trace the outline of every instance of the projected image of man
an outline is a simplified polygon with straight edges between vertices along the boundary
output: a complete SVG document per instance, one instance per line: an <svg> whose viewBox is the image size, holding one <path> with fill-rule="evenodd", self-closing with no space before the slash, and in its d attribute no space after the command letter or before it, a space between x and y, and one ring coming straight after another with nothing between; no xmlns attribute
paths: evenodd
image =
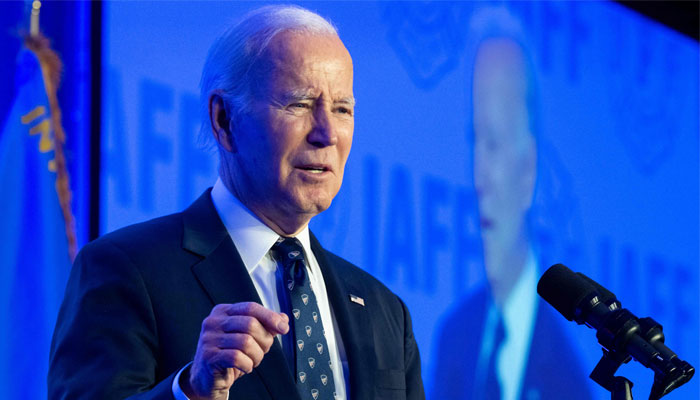
<svg viewBox="0 0 700 400"><path fill-rule="evenodd" d="M537 297L536 286L540 271L539 247L530 232L529 217L536 185L538 158L535 124L536 112L533 70L524 48L515 38L492 35L478 43L474 58L472 96L473 166L474 186L478 203L486 282L463 300L446 318L440 338L433 394L435 398L470 399L588 399L586 375L579 372L576 360L564 353L569 348L557 325L556 318ZM470 333L465 340L464 335L454 335L454 331Z"/></svg>

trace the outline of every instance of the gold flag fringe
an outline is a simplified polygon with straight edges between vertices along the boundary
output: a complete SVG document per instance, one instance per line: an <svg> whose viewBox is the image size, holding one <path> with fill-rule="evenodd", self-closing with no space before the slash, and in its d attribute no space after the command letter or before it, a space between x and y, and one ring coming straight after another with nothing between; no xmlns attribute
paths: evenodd
<svg viewBox="0 0 700 400"><path fill-rule="evenodd" d="M72 263L75 258L77 251L77 244L75 228L75 220L71 210L72 193L70 189L69 178L64 152L65 136L61 121L61 112L58 102L56 92L59 85L62 71L62 63L59 57L50 47L49 40L40 34L25 37L25 44L38 58L42 72L46 92L49 102L54 139L54 158L57 176L55 185L64 218L69 257Z"/></svg>

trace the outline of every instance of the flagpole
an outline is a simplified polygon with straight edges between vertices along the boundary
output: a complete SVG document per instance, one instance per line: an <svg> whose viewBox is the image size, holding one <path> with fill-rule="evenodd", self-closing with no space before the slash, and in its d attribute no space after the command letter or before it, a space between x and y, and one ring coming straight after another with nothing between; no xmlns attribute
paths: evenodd
<svg viewBox="0 0 700 400"><path fill-rule="evenodd" d="M36 37L39 33L39 17L41 5L41 1L37 0L32 1L32 7L30 21L30 37Z"/></svg>

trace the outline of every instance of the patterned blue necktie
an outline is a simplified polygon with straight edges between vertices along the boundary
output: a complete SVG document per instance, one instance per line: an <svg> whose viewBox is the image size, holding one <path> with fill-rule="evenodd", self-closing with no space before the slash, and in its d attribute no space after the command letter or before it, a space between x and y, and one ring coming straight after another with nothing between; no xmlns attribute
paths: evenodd
<svg viewBox="0 0 700 400"><path fill-rule="evenodd" d="M299 241L295 238L285 238L274 245L272 249L276 259L283 267L283 281L289 301L291 311L290 320L293 328L289 331L294 333L295 375L297 390L303 400L333 400L336 396L330 357L319 310L314 293L307 275L304 251Z"/></svg>
<svg viewBox="0 0 700 400"><path fill-rule="evenodd" d="M499 312L495 330L493 334L493 341L494 345L490 357L487 376L484 385L487 396L481 397L485 400L491 399L500 400L501 398L501 386L498 377L498 357L500 349L505 340L506 332L503 318Z"/></svg>
<svg viewBox="0 0 700 400"><path fill-rule="evenodd" d="M477 378L474 389L474 399L487 400L500 400L502 395L502 390L498 375L498 359L499 351L506 338L505 322L500 311L495 311L495 319L493 329L489 332L491 336L481 339L488 342L488 361L483 371L477 371L478 376L482 379Z"/></svg>

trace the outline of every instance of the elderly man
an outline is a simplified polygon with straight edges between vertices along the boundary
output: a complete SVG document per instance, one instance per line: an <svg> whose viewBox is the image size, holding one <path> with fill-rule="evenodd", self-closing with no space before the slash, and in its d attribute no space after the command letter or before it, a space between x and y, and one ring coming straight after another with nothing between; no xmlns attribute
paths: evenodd
<svg viewBox="0 0 700 400"><path fill-rule="evenodd" d="M328 208L340 187L353 136L353 74L351 57L332 26L321 17L301 8L273 6L253 11L216 41L209 52L201 82L207 124L220 150L220 180L185 211L119 230L86 245L75 262L55 331L50 360L49 397L55 399L189 398L194 399L424 399L418 351L407 309L399 298L368 274L322 248L307 227L311 218Z"/></svg>

